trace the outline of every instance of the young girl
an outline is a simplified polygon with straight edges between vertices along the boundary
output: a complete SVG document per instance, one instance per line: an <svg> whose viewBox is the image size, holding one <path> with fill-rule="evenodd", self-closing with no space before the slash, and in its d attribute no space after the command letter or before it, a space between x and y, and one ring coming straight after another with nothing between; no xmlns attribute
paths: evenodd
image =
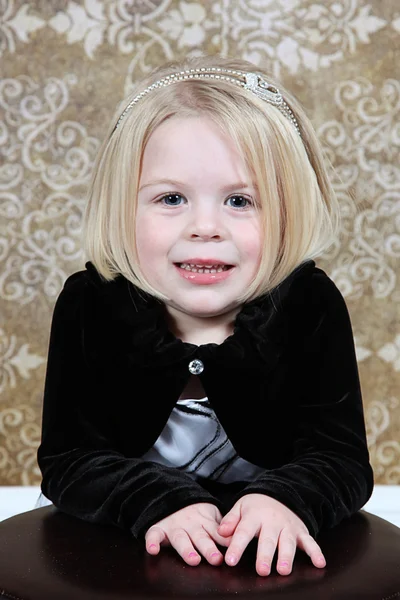
<svg viewBox="0 0 400 600"><path fill-rule="evenodd" d="M99 153L90 188L84 225L85 269L69 276L59 296L53 314L44 397L42 437L37 459L43 476L41 488L47 501L66 513L93 523L108 523L130 531L154 555L170 543L188 565L197 565L203 556L212 565L236 565L251 540L258 537L256 572L268 576L276 552L278 574L290 574L297 547L307 553L316 568L327 564L315 538L322 528L331 528L360 509L370 497L373 487L352 329L345 301L335 284L312 260L332 244L339 229L339 209L313 128L296 100L259 68L246 61L213 56L165 65L141 82L116 113Z"/></svg>

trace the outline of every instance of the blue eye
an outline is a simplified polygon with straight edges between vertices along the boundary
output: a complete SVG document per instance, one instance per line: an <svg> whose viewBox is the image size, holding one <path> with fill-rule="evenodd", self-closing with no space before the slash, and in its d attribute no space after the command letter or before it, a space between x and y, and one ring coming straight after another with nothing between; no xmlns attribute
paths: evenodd
<svg viewBox="0 0 400 600"><path fill-rule="evenodd" d="M240 195L236 195L227 199L227 202L233 201L234 202L230 205L232 208L241 209L246 208L250 205L252 204L251 200Z"/></svg>
<svg viewBox="0 0 400 600"><path fill-rule="evenodd" d="M165 195L155 201L169 207L178 207L182 205L185 200L181 194L175 193L170 193ZM236 209L245 209L253 204L251 200L241 195L232 196L226 200L227 203L231 203L230 206Z"/></svg>
<svg viewBox="0 0 400 600"><path fill-rule="evenodd" d="M181 202L178 201L183 198L180 194L171 193L165 195L158 200L158 202L165 204L167 206L180 206Z"/></svg>

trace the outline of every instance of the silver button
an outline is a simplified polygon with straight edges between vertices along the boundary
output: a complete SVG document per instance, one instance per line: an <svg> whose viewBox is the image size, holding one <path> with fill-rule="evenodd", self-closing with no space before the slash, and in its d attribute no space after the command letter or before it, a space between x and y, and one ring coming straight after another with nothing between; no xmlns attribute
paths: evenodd
<svg viewBox="0 0 400 600"><path fill-rule="evenodd" d="M202 361L198 359L195 359L189 363L188 368L191 374L196 375L197 375L201 374L204 370L204 365Z"/></svg>

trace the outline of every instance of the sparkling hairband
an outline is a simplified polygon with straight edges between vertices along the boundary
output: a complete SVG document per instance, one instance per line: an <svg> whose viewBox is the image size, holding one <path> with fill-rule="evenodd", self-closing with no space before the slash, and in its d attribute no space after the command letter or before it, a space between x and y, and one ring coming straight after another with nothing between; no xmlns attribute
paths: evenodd
<svg viewBox="0 0 400 600"><path fill-rule="evenodd" d="M113 133L117 128L121 122L134 105L138 102L147 94L157 88L164 87L176 82L193 79L202 79L223 80L231 82L251 91L260 98L277 107L280 111L293 125L301 138L300 128L297 121L293 113L290 108L284 100L278 88L267 82L260 76L252 72L245 72L234 70L214 67L204 68L191 69L182 71L166 76L152 84L137 95L126 107L119 118L114 128ZM237 77L245 77L244 81Z"/></svg>

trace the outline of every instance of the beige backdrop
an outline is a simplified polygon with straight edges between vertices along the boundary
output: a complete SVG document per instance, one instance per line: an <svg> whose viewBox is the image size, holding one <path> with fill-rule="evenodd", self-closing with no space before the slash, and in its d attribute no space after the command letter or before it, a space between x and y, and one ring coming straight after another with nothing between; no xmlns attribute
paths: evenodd
<svg viewBox="0 0 400 600"><path fill-rule="evenodd" d="M0 9L0 485L36 485L41 481L35 457L40 437L41 408L50 324L54 303L67 276L84 265L79 242L85 188L106 124L119 100L134 87L136 76L148 72L158 63L188 54L217 53L245 58L265 66L298 97L311 117L323 146L339 173L334 182L344 213L344 241L316 262L333 278L346 298L352 319L363 392L370 450L377 483L400 484L400 326L399 322L400 186L400 82L400 7L397 0L217 0L206 2L159 0L62 0L27 2L20 0L1 0Z"/></svg>

